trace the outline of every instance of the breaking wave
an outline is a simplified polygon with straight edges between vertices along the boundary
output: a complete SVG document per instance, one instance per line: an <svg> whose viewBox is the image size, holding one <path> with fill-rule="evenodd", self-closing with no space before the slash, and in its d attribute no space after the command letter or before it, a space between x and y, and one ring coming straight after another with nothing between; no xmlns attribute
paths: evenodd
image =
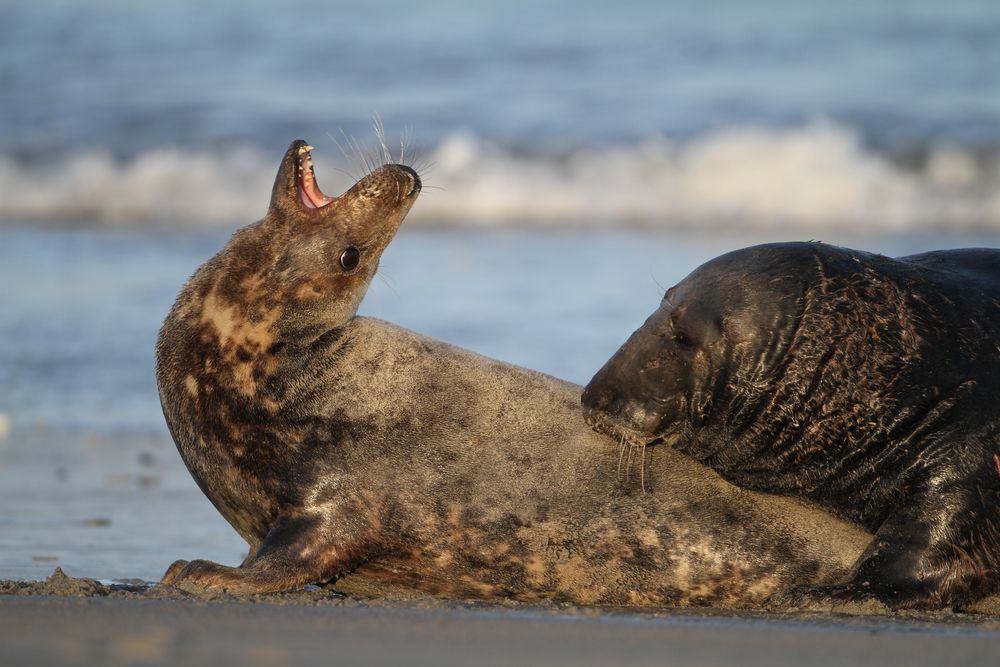
<svg viewBox="0 0 1000 667"><path fill-rule="evenodd" d="M559 155L520 153L464 133L453 134L424 154L426 191L408 219L409 223L483 226L526 225L628 225L704 232L713 229L800 229L803 233L830 228L878 233L906 230L1000 229L1000 158L957 147L933 146L920 151L919 157L905 161L869 149L851 128L818 121L795 129L731 128L681 143L659 136L628 146L585 148ZM36 221L136 225L233 226L256 220L264 213L280 156L247 147L226 151L159 148L123 162L102 151L69 155L56 164L30 164L0 155L0 222ZM341 152L331 144L316 151L317 175L327 194L343 191L352 182L346 172L360 173L360 166L334 162Z"/></svg>

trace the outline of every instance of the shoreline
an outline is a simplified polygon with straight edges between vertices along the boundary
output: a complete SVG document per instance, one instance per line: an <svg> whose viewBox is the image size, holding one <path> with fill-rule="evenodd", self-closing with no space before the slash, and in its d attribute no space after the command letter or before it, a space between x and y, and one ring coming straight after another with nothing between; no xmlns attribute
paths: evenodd
<svg viewBox="0 0 1000 667"><path fill-rule="evenodd" d="M816 612L776 613L704 609L636 610L529 604L501 601L448 601L423 596L361 599L317 587L300 592L244 598L222 595L200 598L172 589L147 589L145 584L105 584L57 573L44 582L0 582L0 662L7 664L71 665L76 664L192 664L241 665L336 664L481 665L532 664L567 665L613 664L766 665L876 665L898 660L914 665L993 665L1000 650L1000 617L946 612L906 612L874 616Z"/></svg>
<svg viewBox="0 0 1000 667"><path fill-rule="evenodd" d="M68 575L58 566L47 579L34 581L0 580L0 602L23 597L104 599L112 601L178 601L202 605L225 604L278 607L299 606L338 608L405 609L434 609L460 611L499 611L539 616L621 617L634 620L664 618L725 618L774 622L783 620L808 621L837 619L849 625L853 623L878 622L976 628L1000 633L1000 594L993 595L971 604L959 611L945 609L932 611L905 610L893 611L877 603L839 605L829 610L724 608L714 607L626 607L580 605L560 602L523 602L511 599L451 599L432 596L414 590L394 588L376 591L370 595L339 590L336 583L323 586L311 585L299 590L277 593L240 596L227 593L189 593L176 588L140 580L122 580L106 583L93 579ZM352 591L351 576L344 580L348 591Z"/></svg>

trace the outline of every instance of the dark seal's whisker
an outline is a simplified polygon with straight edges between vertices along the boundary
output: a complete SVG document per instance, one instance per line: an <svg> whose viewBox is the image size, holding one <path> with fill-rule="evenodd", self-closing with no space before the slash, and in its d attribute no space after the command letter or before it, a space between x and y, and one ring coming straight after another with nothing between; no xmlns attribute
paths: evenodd
<svg viewBox="0 0 1000 667"><path fill-rule="evenodd" d="M619 435L619 452L617 472L616 477L617 481L621 482L622 476L622 464L627 444L626 438L622 435Z"/></svg>
<svg viewBox="0 0 1000 667"><path fill-rule="evenodd" d="M628 446L628 455L626 461L626 465L625 480L626 482L630 481L630 475L633 458L635 450L635 444L629 441Z"/></svg>
<svg viewBox="0 0 1000 667"><path fill-rule="evenodd" d="M640 487L642 492L645 492L645 464L646 446L647 446L644 442L641 446L640 455Z"/></svg>
<svg viewBox="0 0 1000 667"><path fill-rule="evenodd" d="M616 478L619 482L623 481L622 471L624 466L624 481L628 482L630 478L631 468L638 449L640 458L640 477L641 489L645 492L645 464L646 448L665 443L665 436L659 436L651 439L648 435L641 434L604 418L598 418L592 420L591 426L596 430L613 438L618 442L618 458Z"/></svg>

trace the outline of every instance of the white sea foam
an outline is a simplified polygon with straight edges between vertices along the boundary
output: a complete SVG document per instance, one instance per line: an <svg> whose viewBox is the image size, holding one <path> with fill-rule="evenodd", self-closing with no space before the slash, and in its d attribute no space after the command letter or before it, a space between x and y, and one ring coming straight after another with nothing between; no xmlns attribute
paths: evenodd
<svg viewBox="0 0 1000 667"><path fill-rule="evenodd" d="M955 147L932 147L919 167L903 167L864 146L852 129L830 123L819 122L792 129L730 128L684 143L657 136L631 146L582 149L562 156L518 154L468 134L453 134L425 156L431 165L424 178L429 188L409 217L410 224L509 225L638 225L668 229L745 229L792 228L806 234L813 230L840 229L877 232L916 229L1000 228L1000 165ZM74 221L130 224L235 225L259 218L265 211L278 158L249 148L220 152L193 152L164 147L122 163L103 153L78 154L52 166L28 168L11 158L0 158L0 221ZM317 175L327 194L341 191L351 183L336 160L341 152L331 145L316 151Z"/></svg>

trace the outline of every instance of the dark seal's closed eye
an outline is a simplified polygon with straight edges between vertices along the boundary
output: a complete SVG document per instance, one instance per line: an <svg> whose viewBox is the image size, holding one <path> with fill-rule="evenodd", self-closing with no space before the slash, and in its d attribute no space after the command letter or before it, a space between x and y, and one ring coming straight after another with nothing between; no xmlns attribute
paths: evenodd
<svg viewBox="0 0 1000 667"><path fill-rule="evenodd" d="M677 344L683 348L688 349L695 347L695 343L693 339L685 333L681 331L675 331L673 334L673 339Z"/></svg>

